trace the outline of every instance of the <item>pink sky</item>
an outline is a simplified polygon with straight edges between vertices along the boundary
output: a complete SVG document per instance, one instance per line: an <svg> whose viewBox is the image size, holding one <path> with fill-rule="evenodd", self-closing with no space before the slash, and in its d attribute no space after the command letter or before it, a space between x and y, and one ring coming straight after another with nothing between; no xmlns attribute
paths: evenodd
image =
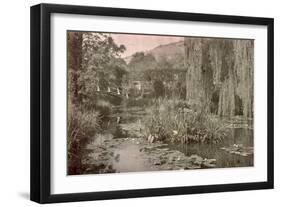
<svg viewBox="0 0 281 207"><path fill-rule="evenodd" d="M126 46L126 51L120 56L125 57L126 57L131 55L139 51L146 51L154 48L160 45L168 44L172 42L177 42L184 39L182 38L184 37L166 36L146 35L126 34L112 34L111 32L111 36L118 45L122 44Z"/></svg>

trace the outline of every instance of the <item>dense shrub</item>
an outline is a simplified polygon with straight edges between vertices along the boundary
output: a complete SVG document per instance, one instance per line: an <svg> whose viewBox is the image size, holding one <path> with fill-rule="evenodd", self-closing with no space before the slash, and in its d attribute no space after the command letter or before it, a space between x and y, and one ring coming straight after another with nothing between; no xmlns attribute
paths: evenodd
<svg viewBox="0 0 281 207"><path fill-rule="evenodd" d="M165 88L163 82L161 80L158 80L154 81L153 85L155 96L156 97L164 97L165 93Z"/></svg>
<svg viewBox="0 0 281 207"><path fill-rule="evenodd" d="M112 104L110 102L103 100L98 100L95 105L96 112L97 111L98 111L101 118L107 117L108 116L111 114Z"/></svg>
<svg viewBox="0 0 281 207"><path fill-rule="evenodd" d="M67 137L68 137L67 141L68 157L68 175L77 174L81 174L84 170L81 163L83 148L85 147L86 143L90 141L91 139L99 129L99 113L95 111L81 111L72 109L68 116Z"/></svg>

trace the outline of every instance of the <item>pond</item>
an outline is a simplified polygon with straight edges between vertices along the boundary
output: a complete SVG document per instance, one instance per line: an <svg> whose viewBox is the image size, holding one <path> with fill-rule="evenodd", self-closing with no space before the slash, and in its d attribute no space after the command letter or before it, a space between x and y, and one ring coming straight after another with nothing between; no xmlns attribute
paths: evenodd
<svg viewBox="0 0 281 207"><path fill-rule="evenodd" d="M220 148L229 147L235 145L242 145L248 147L248 146L252 147L254 143L253 142L253 130L245 128L231 128L230 136L222 142L217 144L203 144L199 143L193 144L171 144L168 146L172 149L178 150L182 152L186 155L189 156L193 154L196 154L202 157L216 159L216 167L220 168L225 167L238 167L253 166L253 154L248 156L242 156L238 154L232 154Z"/></svg>
<svg viewBox="0 0 281 207"><path fill-rule="evenodd" d="M206 144L198 143L194 144L168 143L149 143L143 135L141 118L145 115L144 107L136 106L129 107L119 106L114 109L114 113L110 117L106 117L103 122L103 132L95 137L94 142L90 143L87 148L84 164L88 166L85 173L101 173L124 172L135 172L161 170L174 170L206 168L214 167L217 168L253 166L254 157L253 153L243 153L244 147L253 147L253 130L245 127L235 128L230 128L230 136L222 142L218 144Z"/></svg>

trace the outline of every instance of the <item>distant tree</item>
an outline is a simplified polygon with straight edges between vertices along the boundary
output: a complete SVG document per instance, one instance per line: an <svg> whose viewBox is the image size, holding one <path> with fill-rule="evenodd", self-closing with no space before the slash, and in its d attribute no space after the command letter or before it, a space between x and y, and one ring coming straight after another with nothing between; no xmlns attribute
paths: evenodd
<svg viewBox="0 0 281 207"><path fill-rule="evenodd" d="M124 75L127 75L128 71L127 72L127 67L126 63L123 59L119 58L114 58L109 62L109 66L110 70L112 70L113 77L110 81L115 84L116 87L120 87L122 84L122 80Z"/></svg>
<svg viewBox="0 0 281 207"><path fill-rule="evenodd" d="M81 103L85 104L89 107L93 104L96 97L97 88L104 90L109 86L114 87L120 87L121 85L122 76L126 73L126 65L125 61L121 59L121 55L126 49L124 45L117 45L112 38L108 34L87 32L83 34L82 53L83 60L82 61L82 67L80 72L79 81L81 85L79 93L82 98Z"/></svg>
<svg viewBox="0 0 281 207"><path fill-rule="evenodd" d="M173 64L173 69L178 69L182 70L185 69L184 62L184 54L178 53L180 54L176 54L171 60L172 66Z"/></svg>
<svg viewBox="0 0 281 207"><path fill-rule="evenodd" d="M133 54L131 59L129 63L129 66L132 67L137 65L138 64L143 62L145 57L145 56L144 52L135 52L137 53Z"/></svg>
<svg viewBox="0 0 281 207"><path fill-rule="evenodd" d="M148 69L156 67L157 62L156 61L155 57L151 54L144 54L144 52L136 52L132 57L129 63L129 66L132 67L139 67L141 69L143 68Z"/></svg>
<svg viewBox="0 0 281 207"><path fill-rule="evenodd" d="M167 57L163 56L161 56L158 58L158 62L157 67L162 70L165 69L172 69L173 67L173 65L171 61L168 61Z"/></svg>
<svg viewBox="0 0 281 207"><path fill-rule="evenodd" d="M165 90L163 82L160 80L155 80L153 84L155 96L158 98L159 97L163 97L165 94Z"/></svg>
<svg viewBox="0 0 281 207"><path fill-rule="evenodd" d="M149 70L154 69L157 67L157 62L155 58L152 54L146 54L143 52L136 52L132 57L128 65L129 70L133 73L131 73L131 78L134 79L145 79L145 71Z"/></svg>

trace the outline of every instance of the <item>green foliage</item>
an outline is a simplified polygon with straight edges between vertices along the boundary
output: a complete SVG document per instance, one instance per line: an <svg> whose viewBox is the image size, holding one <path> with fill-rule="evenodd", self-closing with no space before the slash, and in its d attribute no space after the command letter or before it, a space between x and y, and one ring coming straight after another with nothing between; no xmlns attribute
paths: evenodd
<svg viewBox="0 0 281 207"><path fill-rule="evenodd" d="M79 87L78 81L79 75L79 71L81 70L82 54L82 33L78 32L68 32L67 35L67 55L68 75L68 97L74 105L75 104L79 101L79 93L78 95Z"/></svg>
<svg viewBox="0 0 281 207"><path fill-rule="evenodd" d="M82 66L79 72L79 95L81 100L80 104L85 104L87 108L92 107L95 102L97 97L97 87L101 90L105 90L109 87L120 87L122 83L122 78L127 72L127 67L126 63L120 56L126 49L124 45L118 46L114 41L108 34L87 32L83 33L82 52Z"/></svg>
<svg viewBox="0 0 281 207"><path fill-rule="evenodd" d="M128 65L128 66L130 73L130 79L133 80L144 80L145 78L145 71L149 70L153 70L157 68L157 62L153 55L149 54L144 54L144 52L136 52L132 57Z"/></svg>
<svg viewBox="0 0 281 207"><path fill-rule="evenodd" d="M177 81L176 83L176 87L174 88L176 88L175 92L178 97L179 98L184 100L185 98L186 100L186 85L184 81Z"/></svg>
<svg viewBox="0 0 281 207"><path fill-rule="evenodd" d="M101 118L104 118L110 115L111 113L112 104L110 104L110 102L103 100L97 100L95 105L95 109L98 111Z"/></svg>
<svg viewBox="0 0 281 207"><path fill-rule="evenodd" d="M112 105L103 99L107 99L96 92L98 87L102 90L107 89L108 86L113 87L119 87L121 84L123 75L126 74L126 65L125 61L121 59L120 55L126 48L122 45L118 46L109 35L101 33L81 32L69 32L68 35L68 103L69 110L68 117L68 174L81 174L84 170L81 163L84 148L87 142L91 140L95 133L100 130L100 123L102 118L110 114Z"/></svg>
<svg viewBox="0 0 281 207"><path fill-rule="evenodd" d="M173 64L171 60L169 62L167 58L168 57L162 56L161 55L158 59L157 67L162 70L171 69L173 68Z"/></svg>
<svg viewBox="0 0 281 207"><path fill-rule="evenodd" d="M176 74L181 73L187 70L184 68L183 59L184 59L182 54L177 54L172 57L161 56L157 59L150 53L146 54L143 52L136 52L132 57L128 65L129 70L131 73L131 79L136 80L143 80L150 81L155 80L155 77L164 81L165 80L173 80L173 75Z"/></svg>
<svg viewBox="0 0 281 207"><path fill-rule="evenodd" d="M68 163L68 174L81 174L83 171L81 160L83 155L83 150L85 146L97 132L100 128L100 118L99 113L93 110L91 111L81 111L73 108L69 110L68 117L68 122L67 131L68 137L67 141Z"/></svg>
<svg viewBox="0 0 281 207"><path fill-rule="evenodd" d="M149 98L142 98L140 99L130 99L126 101L126 107L145 107L150 105L151 101L151 99Z"/></svg>
<svg viewBox="0 0 281 207"><path fill-rule="evenodd" d="M178 81L182 82L186 81L185 80L185 76L186 70L182 70L166 69L165 70L153 69L154 70L150 69L152 70L147 70L143 72L144 74L145 80L150 81L157 79L159 79L163 81L177 81L176 79L179 78Z"/></svg>
<svg viewBox="0 0 281 207"><path fill-rule="evenodd" d="M153 85L155 97L157 98L160 97L164 97L165 93L165 90L163 82L161 80L157 80L155 81L154 81Z"/></svg>
<svg viewBox="0 0 281 207"><path fill-rule="evenodd" d="M222 123L216 118L207 115L203 109L196 112L191 110L186 107L185 108L186 104L181 103L177 103L177 101L173 101L165 99L158 99L151 108L148 109L148 116L144 120L146 134L147 136L151 135L155 137L159 141L175 142L192 143L217 143L223 140L227 135L227 131L226 126ZM179 107L182 104L184 108Z"/></svg>
<svg viewBox="0 0 281 207"><path fill-rule="evenodd" d="M141 71L142 70L153 69L157 67L157 63L155 57L151 54L144 54L144 52L138 52L133 55L131 60L130 61L128 66L132 69Z"/></svg>

